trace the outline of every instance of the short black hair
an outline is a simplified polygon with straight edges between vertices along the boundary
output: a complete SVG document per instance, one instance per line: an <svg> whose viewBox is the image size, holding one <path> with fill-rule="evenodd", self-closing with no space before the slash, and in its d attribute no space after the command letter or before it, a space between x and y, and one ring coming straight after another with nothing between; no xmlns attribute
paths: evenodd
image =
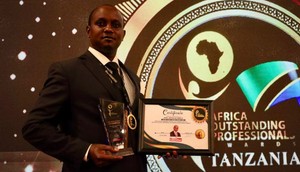
<svg viewBox="0 0 300 172"><path fill-rule="evenodd" d="M91 19L96 10L104 6L107 6L112 7L119 11L114 5L108 4L105 4L101 5L93 9L90 13L88 19L88 26L92 25L91 24ZM123 16L120 11L121 17L122 15L123 24L124 26L124 21Z"/></svg>

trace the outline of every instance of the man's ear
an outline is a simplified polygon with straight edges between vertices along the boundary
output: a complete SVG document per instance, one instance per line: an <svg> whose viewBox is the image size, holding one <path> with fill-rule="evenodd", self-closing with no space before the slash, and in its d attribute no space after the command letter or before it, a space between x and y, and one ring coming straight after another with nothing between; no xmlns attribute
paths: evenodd
<svg viewBox="0 0 300 172"><path fill-rule="evenodd" d="M126 34L126 30L123 30L124 34L123 32L123 39L121 40L123 40Z"/></svg>
<svg viewBox="0 0 300 172"><path fill-rule="evenodd" d="M86 26L86 32L89 36L90 29L90 26L88 26L90 25Z"/></svg>

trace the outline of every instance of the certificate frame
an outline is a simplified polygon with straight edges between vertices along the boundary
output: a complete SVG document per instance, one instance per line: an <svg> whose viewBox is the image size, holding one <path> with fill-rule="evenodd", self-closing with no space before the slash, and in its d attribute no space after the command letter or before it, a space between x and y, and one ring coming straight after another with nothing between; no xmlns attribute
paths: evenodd
<svg viewBox="0 0 300 172"><path fill-rule="evenodd" d="M213 144L214 146L213 138L213 102L210 100L197 100L175 99L149 99L145 98L140 100L139 105L139 114L141 118L139 121L139 144L138 151L143 153L152 154L164 154L168 152L176 151L180 154L185 155L213 155L214 153ZM179 129L176 133L180 132L179 137L172 134L171 133L176 124Z"/></svg>

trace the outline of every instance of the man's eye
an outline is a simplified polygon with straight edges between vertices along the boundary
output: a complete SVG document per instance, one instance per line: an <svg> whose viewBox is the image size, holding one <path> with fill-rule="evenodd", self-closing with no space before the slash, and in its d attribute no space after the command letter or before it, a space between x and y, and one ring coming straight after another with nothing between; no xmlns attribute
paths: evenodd
<svg viewBox="0 0 300 172"><path fill-rule="evenodd" d="M112 27L115 28L121 28L121 24L117 22L116 23L112 23Z"/></svg>
<svg viewBox="0 0 300 172"><path fill-rule="evenodd" d="M96 24L101 27L107 26L105 25L107 24L103 21L98 21Z"/></svg>

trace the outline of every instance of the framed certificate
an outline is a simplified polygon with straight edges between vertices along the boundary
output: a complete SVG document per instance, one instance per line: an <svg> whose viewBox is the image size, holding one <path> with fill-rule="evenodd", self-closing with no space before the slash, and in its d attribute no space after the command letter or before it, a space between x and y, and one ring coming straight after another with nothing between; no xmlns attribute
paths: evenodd
<svg viewBox="0 0 300 172"><path fill-rule="evenodd" d="M157 99L140 99L139 112L141 116L140 125L139 152L142 152L150 154L163 154L175 150L180 154L191 155L213 155L213 124L212 107L213 109L212 101L192 100Z"/></svg>

